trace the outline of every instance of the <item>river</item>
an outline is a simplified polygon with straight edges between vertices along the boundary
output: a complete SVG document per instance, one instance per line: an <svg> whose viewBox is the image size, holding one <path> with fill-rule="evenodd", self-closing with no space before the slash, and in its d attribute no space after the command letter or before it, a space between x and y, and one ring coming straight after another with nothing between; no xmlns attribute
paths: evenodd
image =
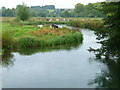
<svg viewBox="0 0 120 90"><path fill-rule="evenodd" d="M80 29L80 30L82 33L84 38L82 44L80 44L76 46L67 47L63 48L46 50L42 50L34 51L34 53L30 53L30 51L29 50L25 52L11 52L10 55L11 55L10 60L7 64L3 66L3 88L94 88L98 86L97 84L89 84L92 82L96 79L97 75L98 75L103 71L108 71L107 65L103 63L102 63L98 60L94 60L95 56L94 53L90 53L87 49L89 49L89 47L95 48L99 48L100 46L97 42L95 34L94 36L94 31L89 30L85 29Z"/></svg>

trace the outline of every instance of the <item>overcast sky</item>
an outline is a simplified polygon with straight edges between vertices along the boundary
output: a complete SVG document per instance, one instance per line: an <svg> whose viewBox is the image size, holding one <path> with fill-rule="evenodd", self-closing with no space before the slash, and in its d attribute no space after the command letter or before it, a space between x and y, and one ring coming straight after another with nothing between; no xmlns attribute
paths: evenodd
<svg viewBox="0 0 120 90"><path fill-rule="evenodd" d="M90 3L101 2L105 0L0 0L0 9L3 5L4 6L7 8L14 8L17 6L15 5L22 4L22 2L26 2L24 3L28 5L26 6L35 6L50 5L55 5L57 9L58 8L74 8L74 6L78 3L86 4Z"/></svg>

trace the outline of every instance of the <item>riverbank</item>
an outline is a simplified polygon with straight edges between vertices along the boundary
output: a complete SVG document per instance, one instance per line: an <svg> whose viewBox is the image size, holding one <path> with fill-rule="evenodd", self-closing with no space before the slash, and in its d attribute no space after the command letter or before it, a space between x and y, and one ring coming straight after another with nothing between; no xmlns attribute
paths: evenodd
<svg viewBox="0 0 120 90"><path fill-rule="evenodd" d="M3 49L7 49L16 48L14 49L29 48L44 47L48 47L62 45L71 44L76 43L74 44L82 42L82 36L81 32L80 32L76 30L72 30L64 27L62 28L55 28L57 29L52 28L45 26L47 27L40 27L33 25L20 25L15 24L11 23L13 24L7 22L3 22L2 26L3 32L3 38L2 36L3 42L2 41L3 47Z"/></svg>
<svg viewBox="0 0 120 90"><path fill-rule="evenodd" d="M55 18L49 19L53 21L47 21L45 20L49 18L32 18L32 20L28 21L15 21L15 18L11 18L7 17L9 18L3 18L3 44L3 48L8 49L13 48L17 49L24 48L29 48L44 47L48 47L62 45L77 43L83 42L82 41L82 35L79 31L73 30L67 29L69 28L64 28L54 29L49 27L51 23L52 24L53 23L58 25L63 24L70 26L81 28L85 28L93 30L98 30L102 28L103 26L103 22L101 18ZM39 27L36 25L46 25L43 27ZM9 21L6 21L7 20ZM56 21L57 20L59 21Z"/></svg>

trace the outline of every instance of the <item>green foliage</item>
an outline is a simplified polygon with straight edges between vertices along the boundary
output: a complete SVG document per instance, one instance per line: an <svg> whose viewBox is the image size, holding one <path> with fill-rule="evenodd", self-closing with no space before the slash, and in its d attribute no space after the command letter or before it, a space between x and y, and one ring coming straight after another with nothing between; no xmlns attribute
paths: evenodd
<svg viewBox="0 0 120 90"><path fill-rule="evenodd" d="M24 21L29 19L31 15L31 14L28 7L24 4L22 5L17 5L16 12L16 17L19 18L19 19Z"/></svg>
<svg viewBox="0 0 120 90"><path fill-rule="evenodd" d="M92 18L97 17L104 17L104 16L100 11L96 10L102 7L99 7L102 5L99 3L89 3L88 5L84 5L80 3L79 3L77 4L76 5L74 11L75 16L78 17L88 17Z"/></svg>
<svg viewBox="0 0 120 90"><path fill-rule="evenodd" d="M2 7L2 10L0 12L2 15L0 16L5 17L15 17L15 9L13 8L11 9L7 8L7 9L4 7Z"/></svg>
<svg viewBox="0 0 120 90"><path fill-rule="evenodd" d="M99 3L89 3L88 5L84 5L80 3L79 3L75 5L75 9L64 9L58 10L57 7L56 9L54 5L47 5L40 7L42 6L35 6L27 7L27 6L23 4L24 5L18 5L16 9L12 8L14 9L8 9L10 8L6 9L7 8L3 7L2 10L0 10L0 14L2 14L2 16L7 17L15 17L15 16L19 17L22 21L23 20L27 20L27 15L29 15L33 17L91 17L89 18L98 17L104 17L104 15L99 11L95 9L99 9L101 8L101 4ZM21 18L21 16L25 16L26 19L22 18L22 19ZM15 10L18 14L16 15L15 14ZM21 13L18 13L19 12Z"/></svg>
<svg viewBox="0 0 120 90"><path fill-rule="evenodd" d="M98 37L96 38L102 41L98 42L101 44L101 48L96 50L96 56L100 58L102 56L104 56L107 60L111 60L111 59L115 61L118 60L119 62L120 58L120 2L104 2L102 3L102 7L101 11L106 14L106 18L104 20L104 28L101 29L95 32Z"/></svg>
<svg viewBox="0 0 120 90"><path fill-rule="evenodd" d="M61 17L71 17L72 15L67 11L65 11L61 13Z"/></svg>
<svg viewBox="0 0 120 90"><path fill-rule="evenodd" d="M79 3L75 5L75 10L74 11L77 17L78 15L78 17L81 16L82 18L83 15L82 14L84 10L84 5L80 3Z"/></svg>

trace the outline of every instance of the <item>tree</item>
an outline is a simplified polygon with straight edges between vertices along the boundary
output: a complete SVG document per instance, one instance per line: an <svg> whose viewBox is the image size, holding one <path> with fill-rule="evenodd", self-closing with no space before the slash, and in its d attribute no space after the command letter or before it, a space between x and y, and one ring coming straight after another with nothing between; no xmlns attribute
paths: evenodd
<svg viewBox="0 0 120 90"><path fill-rule="evenodd" d="M37 15L40 17L46 17L47 16L46 13L42 12L39 12Z"/></svg>
<svg viewBox="0 0 120 90"><path fill-rule="evenodd" d="M84 5L80 3L79 3L75 5L75 13L79 13L83 11L84 11Z"/></svg>
<svg viewBox="0 0 120 90"><path fill-rule="evenodd" d="M100 40L101 48L100 48L94 51L96 51L96 56L100 58L102 57L100 56L104 56L106 60L114 60L116 63L116 61L120 62L120 2L103 2L102 5L101 13L102 11L106 16L106 18L104 20L104 28L101 29L96 31L97 39Z"/></svg>
<svg viewBox="0 0 120 90"><path fill-rule="evenodd" d="M80 3L79 3L75 5L75 7L74 11L77 17L84 17L85 16L84 13L84 5Z"/></svg>
<svg viewBox="0 0 120 90"><path fill-rule="evenodd" d="M15 17L15 9L14 8L10 9L9 8L7 9L4 7L2 7L2 16L5 17Z"/></svg>
<svg viewBox="0 0 120 90"><path fill-rule="evenodd" d="M101 8L100 3L89 3L88 5L84 5L80 3L79 3L75 5L74 13L75 15L73 16L80 17L92 17L90 18L97 17L103 17L103 14L99 11L95 9L97 8Z"/></svg>
<svg viewBox="0 0 120 90"><path fill-rule="evenodd" d="M23 5L17 5L16 12L16 14L17 18L24 21L29 19L31 15L31 14L28 7L23 3Z"/></svg>
<svg viewBox="0 0 120 90"><path fill-rule="evenodd" d="M97 35L97 39L101 41L98 42L101 44L101 47L97 49L90 49L90 51L94 51L96 53L96 57L105 64L107 65L108 71L102 72L101 75L96 78L92 83L98 85L98 87L103 88L103 87L108 88L117 88L115 89L119 90L119 84L118 84L120 80L120 71L119 73L120 69L120 1L118 2L102 2L102 6L101 11L102 12L105 14L106 18L104 20L104 28L100 29L101 30L96 30L95 34Z"/></svg>
<svg viewBox="0 0 120 90"><path fill-rule="evenodd" d="M65 11L61 13L61 17L71 17L71 14L67 11Z"/></svg>

